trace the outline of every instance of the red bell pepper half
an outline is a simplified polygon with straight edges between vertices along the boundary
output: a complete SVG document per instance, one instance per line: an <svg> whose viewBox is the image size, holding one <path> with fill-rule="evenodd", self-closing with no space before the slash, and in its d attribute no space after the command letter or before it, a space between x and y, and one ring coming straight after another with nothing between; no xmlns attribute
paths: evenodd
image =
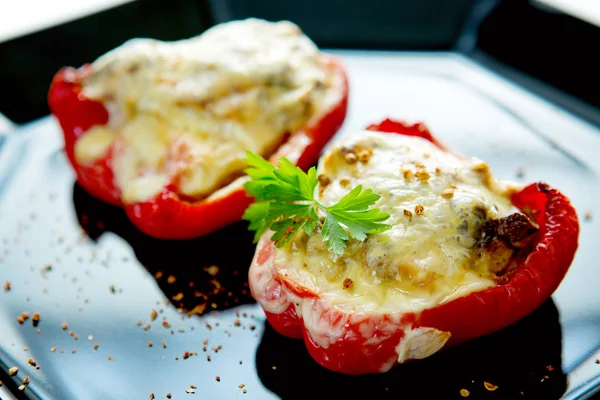
<svg viewBox="0 0 600 400"><path fill-rule="evenodd" d="M92 126L106 124L110 118L103 104L85 97L82 91L82 79L91 72L92 65L86 65L78 69L66 67L62 69L55 75L49 91L48 99L50 108L63 130L66 153L75 172L78 183L92 195L110 204L124 207L129 218L141 231L156 238L165 239L186 239L204 235L240 220L246 208L254 200L248 196L240 183L235 182L219 190L205 199L196 201L180 195L173 184L168 185L152 199L140 203L124 204L121 199L121 190L116 184L112 168L112 146L102 159L89 164L78 164L74 154L75 143ZM282 156L294 161L304 170L316 162L322 149L341 126L346 116L348 97L348 84L346 72L339 59L322 54L325 63L342 78L341 92L338 101L311 119L303 129L290 133L287 139L270 159L277 160Z"/></svg>
<svg viewBox="0 0 600 400"><path fill-rule="evenodd" d="M275 261L276 249L267 232L260 240L249 273L250 288L254 297L262 306L269 322L277 332L292 338L303 338L310 354L322 366L341 373L358 374L385 372L396 364L429 356L444 347L455 345L501 329L517 321L536 309L556 290L566 273L573 259L578 243L579 224L576 212L565 195L543 183L533 183L511 197L515 206L531 215L539 227L533 238L529 252L507 278L495 286L442 303L418 313L384 312L352 313L329 304L322 295L307 288L300 283L280 273ZM423 124L410 125L386 119L378 125L372 125L367 129L422 137L443 148Z"/></svg>

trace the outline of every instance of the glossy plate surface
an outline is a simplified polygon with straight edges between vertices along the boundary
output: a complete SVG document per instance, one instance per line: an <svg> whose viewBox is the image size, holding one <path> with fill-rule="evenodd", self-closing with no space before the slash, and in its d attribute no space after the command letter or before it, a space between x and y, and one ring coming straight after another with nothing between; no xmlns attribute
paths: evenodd
<svg viewBox="0 0 600 400"><path fill-rule="evenodd" d="M279 337L265 322L264 315L248 293L247 270L255 248L243 222L206 237L189 241L158 241L141 234L128 221L122 210L98 202L77 186L62 150L62 137L55 121L49 117L0 137L0 285L10 281L10 290L0 290L0 370L18 366L20 371L11 380L4 376L4 389L16 390L16 396L48 400L149 399L152 392L157 399L173 398L236 399L317 398L461 398L461 389L469 390L470 398L574 398L591 395L600 382L600 321L600 280L597 267L600 209L600 131L462 57L450 54L340 52L348 67L351 86L349 116L340 135L389 117L425 122L439 139L455 150L488 161L497 177L527 182L543 180L560 189L573 200L581 219L580 247L570 271L555 295L533 314L509 328L424 360L395 368L388 374L358 377L337 375L321 368L308 356L302 342ZM27 375L31 381L22 393L15 389ZM29 319L19 325L17 317L28 311ZM34 327L31 316L39 312L41 321ZM484 387L484 381L498 387L493 392Z"/></svg>

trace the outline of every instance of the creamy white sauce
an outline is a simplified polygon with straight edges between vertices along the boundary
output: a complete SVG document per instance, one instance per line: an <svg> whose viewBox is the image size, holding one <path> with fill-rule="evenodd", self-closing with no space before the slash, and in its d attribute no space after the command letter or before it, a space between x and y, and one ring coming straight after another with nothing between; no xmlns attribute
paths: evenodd
<svg viewBox="0 0 600 400"><path fill-rule="evenodd" d="M375 206L391 215L387 221L392 227L389 231L371 236L364 242L350 241L343 257L337 257L329 252L318 233L309 236L298 234L288 246L278 250L269 240L270 233L263 234L249 272L249 282L253 295L265 310L277 314L293 306L304 328L314 343L325 349L340 341L349 340L373 347L402 335L389 359L383 361L378 370L383 373L396 364L427 357L442 349L451 337L451 333L420 325L420 315L423 310L495 285L491 276L480 269L472 269L483 224L490 219L503 217L517 211L510 203L508 195L516 186L495 180L486 164L476 159L461 158L445 152L423 139L387 133L359 132L332 145L319 164L318 172L327 176L331 183L324 188L317 187L321 202L326 205L335 203L358 183L382 196ZM348 164L343 148L373 149L368 161ZM312 291L316 296L300 295L284 283L295 284L305 292ZM352 279L352 287L344 289L343 281L348 278ZM423 211L419 216L415 211L415 206L423 206ZM408 219L403 210L411 210L412 216Z"/></svg>
<svg viewBox="0 0 600 400"><path fill-rule="evenodd" d="M245 167L244 160L246 149L266 156L279 145L287 132L295 131L341 96L339 75L324 62L318 48L291 22L274 23L253 19L219 25L194 38L173 42L164 42L148 39L134 39L101 57L92 64L92 73L83 81L83 93L88 97L102 102L109 109L110 118L108 126L92 128L84 138L93 133L88 139L76 142L76 154L80 162L92 162L116 140L120 150L115 155L115 176L126 203L144 200L158 192L166 183L175 182L182 194L197 198L207 196L238 176Z"/></svg>
<svg viewBox="0 0 600 400"><path fill-rule="evenodd" d="M487 220L500 218L516 212L507 195L508 185L495 180L484 163L477 159L461 158L441 150L424 139L394 134L364 131L335 143L321 160L318 171L328 177L332 182L321 191L321 202L326 205L334 204L352 188L360 184L382 196L376 206L391 216L387 221L393 228L383 233L369 236L364 242L350 241L344 256L338 257L328 251L318 232L308 237L301 232L286 248L277 250L276 261L283 273L324 296L328 302L359 313L374 310L417 312L449 300L495 285L492 275L472 266L477 252L477 242L481 237L481 229ZM368 162L347 163L342 148L372 149L372 154ZM350 278L353 283L351 288L345 290L342 282ZM415 210L420 207L424 209L420 216ZM404 210L409 211L411 215L406 217Z"/></svg>

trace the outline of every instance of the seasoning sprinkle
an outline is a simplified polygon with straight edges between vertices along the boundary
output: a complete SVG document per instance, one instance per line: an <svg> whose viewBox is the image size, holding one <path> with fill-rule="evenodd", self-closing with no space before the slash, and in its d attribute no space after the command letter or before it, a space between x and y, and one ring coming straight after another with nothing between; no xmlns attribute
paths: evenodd
<svg viewBox="0 0 600 400"><path fill-rule="evenodd" d="M344 156L344 160L349 164L355 164L358 160L358 158L356 154L352 152L347 152Z"/></svg>
<svg viewBox="0 0 600 400"><path fill-rule="evenodd" d="M152 309L150 316L150 317L152 320L156 320L157 316L158 316L158 312L154 309ZM140 322L141 324L141 319Z"/></svg>
<svg viewBox="0 0 600 400"><path fill-rule="evenodd" d="M417 173L416 175L418 180L424 183L425 182L427 182L430 178L430 174L426 171L423 170L418 172Z"/></svg>
<svg viewBox="0 0 600 400"><path fill-rule="evenodd" d="M408 210L404 209L403 212L405 217L409 220L413 219L412 218L412 212Z"/></svg>
<svg viewBox="0 0 600 400"><path fill-rule="evenodd" d="M153 347L153 343L150 341L148 341L148 345L147 343L148 347Z"/></svg>
<svg viewBox="0 0 600 400"><path fill-rule="evenodd" d="M40 321L40 314L37 312L35 312L32 316L32 323L35 328L39 323Z"/></svg>
<svg viewBox="0 0 600 400"><path fill-rule="evenodd" d="M362 163L368 163L373 153L373 149L369 147L358 147L355 152L358 158L358 160Z"/></svg>
<svg viewBox="0 0 600 400"><path fill-rule="evenodd" d="M464 388L460 390L460 395L465 398L470 396L470 391L466 389L465 390Z"/></svg>
<svg viewBox="0 0 600 400"><path fill-rule="evenodd" d="M8 281L6 281L3 288L4 288L4 291L10 291L11 289L11 283Z"/></svg>
<svg viewBox="0 0 600 400"><path fill-rule="evenodd" d="M68 324L65 322L63 322L61 326L62 330L67 330L68 328Z"/></svg>
<svg viewBox="0 0 600 400"><path fill-rule="evenodd" d="M441 193L441 197L447 199L449 199L453 197L454 195L454 191L451 189L446 189Z"/></svg>
<svg viewBox="0 0 600 400"><path fill-rule="evenodd" d="M343 282L343 289L348 290L352 288L354 283L352 279L348 278L345 278Z"/></svg>
<svg viewBox="0 0 600 400"><path fill-rule="evenodd" d="M9 374L11 377L17 375L19 368L15 366L16 367L11 367L9 370Z"/></svg>
<svg viewBox="0 0 600 400"><path fill-rule="evenodd" d="M417 215L422 215L424 212L424 207L421 205L416 205L414 210Z"/></svg>
<svg viewBox="0 0 600 400"><path fill-rule="evenodd" d="M484 386L486 390L490 391L494 391L498 389L498 386L495 385L491 383L484 381Z"/></svg>
<svg viewBox="0 0 600 400"><path fill-rule="evenodd" d="M184 294L181 292L179 292L179 293L171 297L175 301L179 301L183 299L184 298Z"/></svg>
<svg viewBox="0 0 600 400"><path fill-rule="evenodd" d="M171 399L172 395L170 392L166 394L166 397L169 399Z"/></svg>
<svg viewBox="0 0 600 400"><path fill-rule="evenodd" d="M351 180L348 178L345 177L340 179L340 185L343 187L347 187L349 184L350 186Z"/></svg>
<svg viewBox="0 0 600 400"><path fill-rule="evenodd" d="M189 386L191 387L186 388L185 391L188 394L194 394L196 391L195 387Z"/></svg>
<svg viewBox="0 0 600 400"><path fill-rule="evenodd" d="M93 346L94 350L97 350L99 348L99 344L97 343L96 342Z"/></svg>
<svg viewBox="0 0 600 400"><path fill-rule="evenodd" d="M328 186L331 182L331 180L327 175L321 174L318 177L318 181L320 185L324 187Z"/></svg>

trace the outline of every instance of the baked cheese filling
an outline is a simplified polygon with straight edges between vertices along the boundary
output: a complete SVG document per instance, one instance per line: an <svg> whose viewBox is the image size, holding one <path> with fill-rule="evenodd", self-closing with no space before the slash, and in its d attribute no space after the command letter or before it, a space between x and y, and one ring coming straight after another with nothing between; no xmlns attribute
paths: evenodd
<svg viewBox="0 0 600 400"><path fill-rule="evenodd" d="M455 298L496 285L512 266L518 251L536 229L531 220L512 205L509 195L518 188L494 179L487 164L475 158L462 158L444 151L425 139L397 134L366 131L336 142L322 158L318 168L320 184L317 189L321 203L326 206L334 204L358 184L382 196L375 205L391 216L385 223L392 225L391 229L380 234L369 235L364 242L350 240L342 257L330 252L318 232L311 235L299 233L285 247L276 250L275 264L279 273L322 295L333 304L356 311L392 311L417 312Z"/></svg>
<svg viewBox="0 0 600 400"><path fill-rule="evenodd" d="M122 192L123 202L130 203L147 200L162 190L165 185L175 184L180 194L190 198L201 199L232 182L242 174L246 149L267 157L282 143L287 134L303 127L342 96L343 78L327 64L316 46L292 23L250 19L219 25L194 38L173 42L164 42L147 39L134 39L101 57L92 64L91 73L83 80L83 93L89 98L102 102L109 112L109 124L93 127L75 143L75 156L78 163L89 164L105 156L112 149L115 179Z"/></svg>

